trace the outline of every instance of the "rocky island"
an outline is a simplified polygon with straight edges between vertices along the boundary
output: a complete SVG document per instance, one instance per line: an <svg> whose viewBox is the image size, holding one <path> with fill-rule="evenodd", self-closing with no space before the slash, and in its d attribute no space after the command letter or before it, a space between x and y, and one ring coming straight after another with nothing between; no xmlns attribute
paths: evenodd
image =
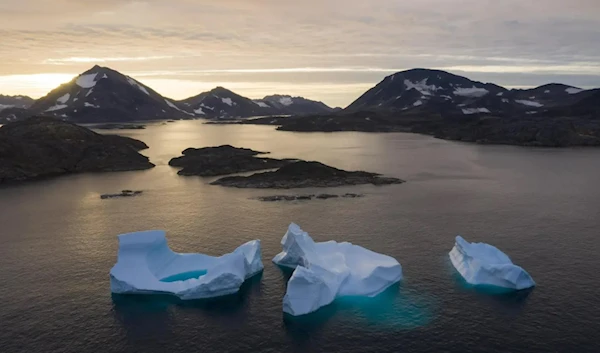
<svg viewBox="0 0 600 353"><path fill-rule="evenodd" d="M403 183L403 180L395 178L383 177L378 174L361 171L344 171L318 162L296 161L283 166L275 171L258 173L248 176L234 176L221 178L211 183L213 185L219 185L228 187L247 188L258 188L263 189L267 188L280 189L284 189L314 187L335 187L339 186L369 184L377 185L396 184Z"/></svg>
<svg viewBox="0 0 600 353"><path fill-rule="evenodd" d="M147 145L141 141L126 137L114 135L101 135L81 126L47 117L34 117L7 124L0 128L0 184L9 182L26 181L45 177L72 173L91 172L106 172L140 170L148 169L155 166L146 157L137 152L146 149Z"/></svg>
<svg viewBox="0 0 600 353"><path fill-rule="evenodd" d="M221 145L223 146L199 148L188 148L182 152L183 156L174 158L170 160L169 165L176 167L184 167L178 173L179 175L190 176L194 175L206 177L213 176L218 176L246 172L279 168L294 161L289 159L284 159L260 158L256 156L266 154L266 152L260 152L245 148L237 148L230 145Z"/></svg>

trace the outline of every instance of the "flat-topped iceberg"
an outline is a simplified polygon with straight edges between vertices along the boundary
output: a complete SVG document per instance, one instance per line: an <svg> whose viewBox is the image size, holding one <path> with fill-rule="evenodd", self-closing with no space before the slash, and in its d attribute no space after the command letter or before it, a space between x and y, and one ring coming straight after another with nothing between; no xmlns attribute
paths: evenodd
<svg viewBox="0 0 600 353"><path fill-rule="evenodd" d="M227 295L237 292L244 281L262 271L261 251L260 240L255 240L245 243L230 253L217 257L201 254L187 254L172 252L167 243L165 231L144 231L119 235L118 261L110 271L111 292L122 294L170 294L185 300L207 298Z"/></svg>
<svg viewBox="0 0 600 353"><path fill-rule="evenodd" d="M514 264L507 255L495 247L485 243L470 243L461 237L457 235L455 244L449 255L452 263L455 268L468 283L472 285L483 285L501 287L516 290L526 289L535 286L535 283L530 275L522 268Z"/></svg>
<svg viewBox="0 0 600 353"><path fill-rule="evenodd" d="M379 254L364 248L347 242L338 243L334 241L315 243L312 238L297 225L292 223L289 227L281 242L283 249L272 261L278 265L295 269L288 283L287 289L283 302L283 311L295 316L311 313L331 303L336 297L347 296L375 296L402 279L402 268L399 262L393 258L385 255Z"/></svg>

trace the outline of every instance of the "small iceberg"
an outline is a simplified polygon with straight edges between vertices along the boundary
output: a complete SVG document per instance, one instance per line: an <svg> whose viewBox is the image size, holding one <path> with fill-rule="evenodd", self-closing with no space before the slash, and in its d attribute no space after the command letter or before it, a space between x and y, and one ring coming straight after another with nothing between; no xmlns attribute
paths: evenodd
<svg viewBox="0 0 600 353"><path fill-rule="evenodd" d="M216 297L236 293L244 281L257 274L263 270L260 241L256 240L245 243L230 253L217 257L201 254L187 254L172 252L167 243L165 231L145 231L119 235L119 246L117 262L110 272L111 292L121 294L170 294L186 300Z"/></svg>
<svg viewBox="0 0 600 353"><path fill-rule="evenodd" d="M457 235L455 245L449 254L452 264L461 275L469 284L474 285L494 286L516 290L521 290L533 287L535 283L530 275L522 268L514 264L507 255L495 247L485 243L470 243L461 237Z"/></svg>
<svg viewBox="0 0 600 353"><path fill-rule="evenodd" d="M402 268L399 262L391 257L373 252L365 248L346 242L338 243L334 241L315 243L312 238L297 225L292 223L289 227L281 242L284 250L273 258L274 263L281 266L295 269L288 283L286 293L283 300L283 311L294 316L304 315L315 311L333 302L335 298L343 296L361 296L374 297L402 279Z"/></svg>

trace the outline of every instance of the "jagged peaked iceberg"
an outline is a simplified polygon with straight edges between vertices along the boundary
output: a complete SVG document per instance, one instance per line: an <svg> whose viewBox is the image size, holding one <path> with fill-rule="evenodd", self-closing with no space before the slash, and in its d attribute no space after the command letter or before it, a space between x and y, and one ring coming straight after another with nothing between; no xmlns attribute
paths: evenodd
<svg viewBox="0 0 600 353"><path fill-rule="evenodd" d="M118 261L110 271L111 292L125 294L172 294L184 300L206 298L227 295L237 292L244 281L263 270L260 241L256 240L245 243L230 253L217 257L201 254L189 254L175 253L168 247L165 231L145 231L119 235Z"/></svg>
<svg viewBox="0 0 600 353"><path fill-rule="evenodd" d="M530 275L522 268L514 264L507 255L495 247L485 243L470 243L461 237L457 235L455 244L449 255L453 265L461 275L469 284L476 285L484 285L500 287L516 290L526 289L535 286L535 283Z"/></svg>
<svg viewBox="0 0 600 353"><path fill-rule="evenodd" d="M345 296L365 296L372 297L382 292L390 286L402 279L402 266L394 258L374 252L359 246L346 242L338 243L334 241L315 243L312 238L297 225L292 223L289 227L281 242L283 249L272 261L278 265L295 269L288 283L287 290L283 302L283 311L295 316L311 313L331 303L336 297Z"/></svg>

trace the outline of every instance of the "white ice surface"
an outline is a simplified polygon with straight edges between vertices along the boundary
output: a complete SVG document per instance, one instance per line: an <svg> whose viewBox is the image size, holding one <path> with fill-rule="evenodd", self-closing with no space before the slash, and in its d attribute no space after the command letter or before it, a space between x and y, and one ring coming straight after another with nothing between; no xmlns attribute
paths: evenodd
<svg viewBox="0 0 600 353"><path fill-rule="evenodd" d="M289 227L281 242L283 249L272 261L278 265L296 269L288 282L287 290L283 300L283 311L295 316L311 313L331 303L336 297L345 296L375 296L402 279L402 267L394 258L374 252L362 247L346 242L338 243L334 241L315 243L312 238L297 225L292 223Z"/></svg>
<svg viewBox="0 0 600 353"><path fill-rule="evenodd" d="M460 236L457 235L455 245L449 254L452 264L461 275L469 284L476 285L483 285L500 287L517 290L521 290L535 286L535 283L531 277L525 270L518 266L513 264L509 257L494 246L484 243L469 243Z"/></svg>
<svg viewBox="0 0 600 353"><path fill-rule="evenodd" d="M110 272L111 292L125 294L170 294L185 300L205 298L227 295L237 292L244 281L263 270L260 241L256 240L245 243L230 253L217 257L197 253L187 254L173 252L168 246L165 231L146 231L119 235L119 246L117 262ZM164 281L170 277L198 272L207 271L204 275L198 277L170 282Z"/></svg>
<svg viewBox="0 0 600 353"><path fill-rule="evenodd" d="M482 113L492 113L486 108L466 108L462 109L463 114L467 115L471 114Z"/></svg>
<svg viewBox="0 0 600 353"><path fill-rule="evenodd" d="M541 107L544 105L542 104L534 101L526 100L515 100L515 102L516 102L523 105L534 107Z"/></svg>
<svg viewBox="0 0 600 353"><path fill-rule="evenodd" d="M455 88L454 92L453 92L455 95L467 97L480 97L484 96L489 93L489 91L483 88L472 87L470 88Z"/></svg>
<svg viewBox="0 0 600 353"><path fill-rule="evenodd" d="M79 76L76 81L77 85L83 88L90 88L95 87L96 83L95 79L97 75L97 73L91 73L93 74L88 74Z"/></svg>

